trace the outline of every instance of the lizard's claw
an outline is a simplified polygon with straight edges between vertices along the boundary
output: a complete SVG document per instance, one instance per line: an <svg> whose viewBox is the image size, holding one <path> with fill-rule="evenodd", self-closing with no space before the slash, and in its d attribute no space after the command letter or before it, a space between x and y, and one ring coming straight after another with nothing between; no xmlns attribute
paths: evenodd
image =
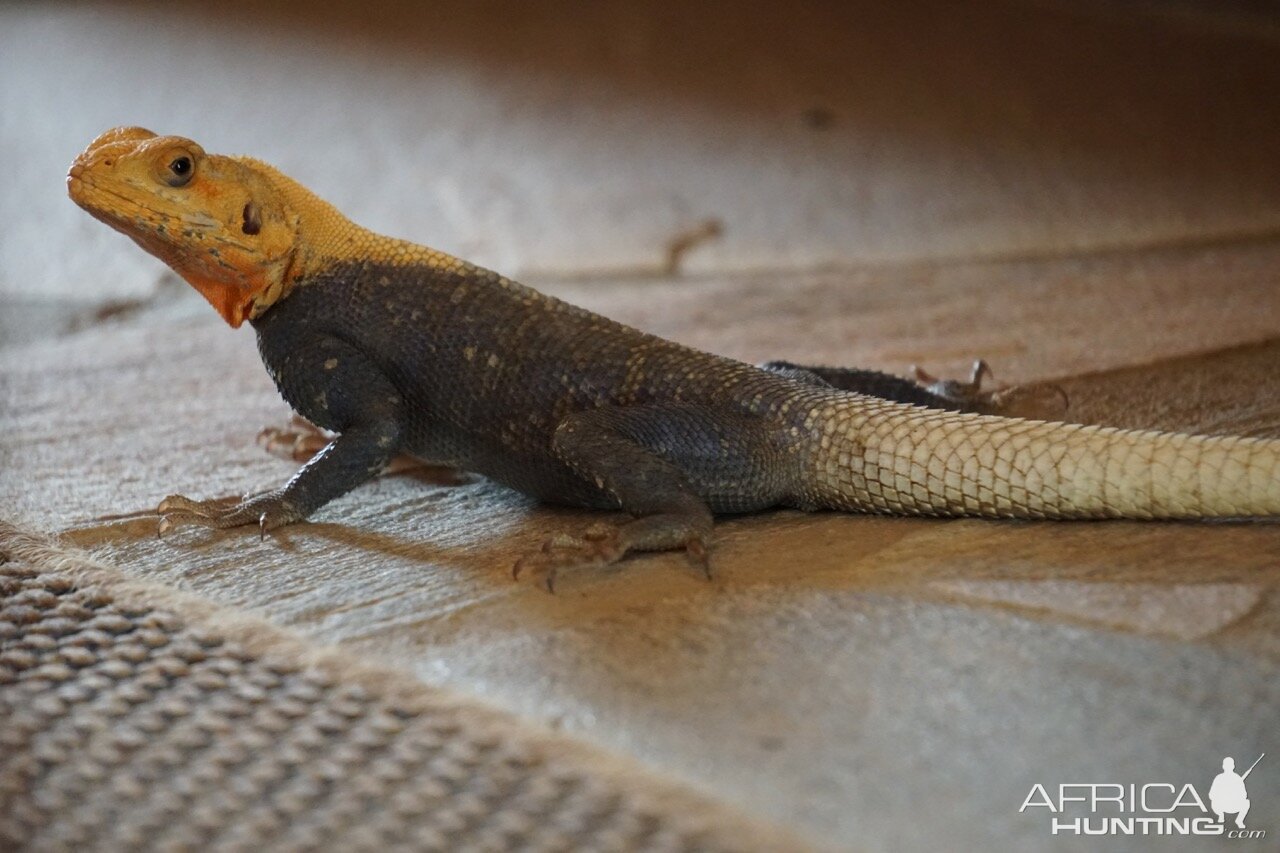
<svg viewBox="0 0 1280 853"><path fill-rule="evenodd" d="M216 529L221 529L257 523L263 539L268 531L302 519L305 515L278 492L268 492L259 495L240 498L219 498L201 501L195 501L180 495L167 496L158 506L157 512L161 517L157 530L158 538L180 523Z"/></svg>
<svg viewBox="0 0 1280 853"><path fill-rule="evenodd" d="M513 567L512 574L517 581L526 571L547 591L554 593L556 579L561 569L600 568L615 564L631 551L661 550L684 547L686 556L709 582L712 578L708 544L705 535L697 532L680 540L665 539L659 544L646 540L645 519L622 526L600 523L593 525L578 536L560 533L546 539L539 551L518 560Z"/></svg>
<svg viewBox="0 0 1280 853"><path fill-rule="evenodd" d="M309 421L295 414L291 418L286 428L265 427L258 434L257 443L273 456L301 463L307 462L333 440L334 435L317 427Z"/></svg>
<svg viewBox="0 0 1280 853"><path fill-rule="evenodd" d="M708 582L713 581L710 559L710 553L706 541L700 538L692 538L685 543L685 550L686 556L695 567L699 569Z"/></svg>
<svg viewBox="0 0 1280 853"><path fill-rule="evenodd" d="M333 441L337 435L315 425L305 418L294 413L285 427L265 427L257 434L256 441L271 456L299 463L306 463ZM406 454L399 454L391 459L381 473L388 476L410 472L419 475L421 479L435 485L461 485L471 482L463 473L448 465L428 463Z"/></svg>
<svg viewBox="0 0 1280 853"><path fill-rule="evenodd" d="M1058 420L1064 417L1069 406L1067 394L1059 385L1031 385L999 386L991 390L984 389L984 383L994 379L994 374L985 360L974 361L968 381L938 378L916 365L913 369L916 382L930 392L951 401L963 410L1004 416L1048 420Z"/></svg>
<svg viewBox="0 0 1280 853"><path fill-rule="evenodd" d="M991 403L998 414L1008 417L1017 417L1040 420L1057 421L1065 419L1070 403L1069 395L1061 386L1054 384L1034 384L1032 385L1018 385L996 391L990 395Z"/></svg>
<svg viewBox="0 0 1280 853"><path fill-rule="evenodd" d="M622 558L627 551L618 527L605 524L595 524L578 536L558 533L545 540L539 551L521 558L513 565L512 576L518 580L525 571L550 593L554 593L557 574L561 569L600 568L613 564Z"/></svg>
<svg viewBox="0 0 1280 853"><path fill-rule="evenodd" d="M984 392L982 387L985 380L994 379L994 374L985 360L979 359L973 363L969 380L942 379L929 373L919 366L913 366L914 379L917 383L932 393L957 403L971 405L988 403L992 392Z"/></svg>

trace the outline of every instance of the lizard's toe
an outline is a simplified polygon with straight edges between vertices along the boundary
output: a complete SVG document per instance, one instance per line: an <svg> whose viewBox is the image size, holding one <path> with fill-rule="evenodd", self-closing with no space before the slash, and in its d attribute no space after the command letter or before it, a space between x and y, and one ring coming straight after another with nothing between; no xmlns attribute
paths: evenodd
<svg viewBox="0 0 1280 853"><path fill-rule="evenodd" d="M297 509L287 502L282 500L268 501L263 505L255 507L253 511L261 510L257 520L262 539L270 531L274 530L297 521L302 520L303 516Z"/></svg>
<svg viewBox="0 0 1280 853"><path fill-rule="evenodd" d="M984 360L979 359L973 363L969 380L943 379L933 375L918 366L913 367L915 382L926 390L935 395L967 408L979 408L989 405L993 392L984 390L984 381L993 379L994 375L989 366Z"/></svg>
<svg viewBox="0 0 1280 853"><path fill-rule="evenodd" d="M189 515L209 518L215 516L219 512L234 506L243 499L238 497L229 497L210 499L202 501L193 500L182 495L170 495L163 499L155 511L162 516L176 515Z"/></svg>
<svg viewBox="0 0 1280 853"><path fill-rule="evenodd" d="M172 495L164 499L156 510L161 517L157 531L158 537L178 525L192 525L215 529L223 529L257 523L263 535L268 531L303 518L303 514L276 491L243 498L221 498L198 501L179 495Z"/></svg>
<svg viewBox="0 0 1280 853"><path fill-rule="evenodd" d="M1054 384L1036 384L1023 386L1015 386L997 391L990 395L990 400L997 413L1003 416L1052 421L1064 420L1070 407L1070 402L1067 392L1061 386Z"/></svg>
<svg viewBox="0 0 1280 853"><path fill-rule="evenodd" d="M951 402L963 410L995 415L1043 420L1058 420L1064 417L1069 407L1068 394L1060 387L1052 384L1003 386L999 385L989 390L986 386L993 378L993 373L985 360L976 360L973 365L969 380L941 379L916 366L914 370L916 382L927 391Z"/></svg>
<svg viewBox="0 0 1280 853"><path fill-rule="evenodd" d="M672 522L657 517L631 522L622 526L606 523L595 523L577 536L564 533L555 534L544 541L539 550L520 559L513 565L512 576L517 580L524 576L553 593L559 572L563 570L598 569L615 564L630 552L683 548L688 559L709 582L712 578L708 535L699 529L691 531L684 529L685 525L679 523L672 529Z"/></svg>
<svg viewBox="0 0 1280 853"><path fill-rule="evenodd" d="M307 463L336 439L336 434L315 425L305 418L295 414L284 427L265 427L259 431L255 441L271 456L299 463ZM464 473L448 465L429 463L407 454L398 454L390 460L382 472L384 476L411 472L433 485L463 485L472 482Z"/></svg>
<svg viewBox="0 0 1280 853"><path fill-rule="evenodd" d="M559 533L548 538L537 552L524 556L515 563L512 570L513 578L518 580L523 575L554 594L556 578L562 569L578 569L601 568L615 563L625 555L626 549L617 527L608 525L598 524L589 528L580 536Z"/></svg>
<svg viewBox="0 0 1280 853"><path fill-rule="evenodd" d="M265 427L258 434L257 443L273 456L301 463L305 463L327 446L334 438L333 434L321 429L302 417L294 414L285 428Z"/></svg>
<svg viewBox="0 0 1280 853"><path fill-rule="evenodd" d="M707 541L701 537L695 537L687 541L685 545L686 556L693 565L700 570L707 581L713 580L710 559L710 552Z"/></svg>

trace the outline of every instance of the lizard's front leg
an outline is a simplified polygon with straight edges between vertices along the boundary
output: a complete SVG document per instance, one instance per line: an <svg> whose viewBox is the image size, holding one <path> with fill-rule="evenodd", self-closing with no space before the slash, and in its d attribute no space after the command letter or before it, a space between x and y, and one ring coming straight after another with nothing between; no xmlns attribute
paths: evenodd
<svg viewBox="0 0 1280 853"><path fill-rule="evenodd" d="M766 426L752 417L696 405L669 404L627 407L609 407L572 414L556 429L552 449L577 475L611 497L633 519L620 525L595 524L579 536L557 535L546 541L541 551L518 561L513 574L530 573L552 592L558 570L566 568L599 567L615 563L630 552L682 549L704 574L710 577L708 553L713 522L711 506L727 511L758 509L778 503L792 485L785 466L777 464L778 448Z"/></svg>
<svg viewBox="0 0 1280 853"><path fill-rule="evenodd" d="M220 529L256 523L263 532L303 519L322 506L379 474L400 449L403 422L401 397L389 380L357 350L333 339L325 338L292 349L272 371L284 396L305 415L340 433L280 488L237 501L224 499L198 501L179 495L170 495L158 506L160 534L181 523Z"/></svg>

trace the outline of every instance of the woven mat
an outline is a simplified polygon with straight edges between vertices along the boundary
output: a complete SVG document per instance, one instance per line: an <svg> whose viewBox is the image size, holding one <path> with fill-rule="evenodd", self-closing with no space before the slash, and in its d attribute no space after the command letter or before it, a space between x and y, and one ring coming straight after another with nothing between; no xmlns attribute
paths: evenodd
<svg viewBox="0 0 1280 853"><path fill-rule="evenodd" d="M119 570L0 521L0 848L31 850L795 850L805 845L603 752L422 684L405 673L370 668L332 649L322 649L264 623L160 586L132 581Z"/></svg>

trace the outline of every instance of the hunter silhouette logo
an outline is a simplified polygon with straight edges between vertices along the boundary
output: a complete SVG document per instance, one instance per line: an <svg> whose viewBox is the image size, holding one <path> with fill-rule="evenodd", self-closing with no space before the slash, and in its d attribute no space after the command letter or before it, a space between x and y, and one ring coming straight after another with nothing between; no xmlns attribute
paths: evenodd
<svg viewBox="0 0 1280 853"><path fill-rule="evenodd" d="M1247 829L1244 821L1252 808L1245 781L1266 755L1262 752L1242 775L1236 772L1234 759L1228 756L1222 760L1222 772L1216 775L1205 797L1201 792L1205 790L1189 782L1154 781L1145 783L1095 782L1061 783L1051 787L1038 783L1032 786L1019 809L1019 814L1043 809L1052 835L1103 836L1119 835L1194 836L1219 836L1229 839L1265 839L1266 829ZM1234 827L1227 825L1226 815L1234 815Z"/></svg>
<svg viewBox="0 0 1280 853"><path fill-rule="evenodd" d="M1245 828L1244 819L1251 807L1244 781L1265 755L1264 752L1242 776L1234 772L1235 765L1233 757L1224 758L1222 764L1223 772L1216 776L1209 790L1210 805L1220 824L1225 821L1225 814L1236 814L1235 823L1238 828Z"/></svg>

